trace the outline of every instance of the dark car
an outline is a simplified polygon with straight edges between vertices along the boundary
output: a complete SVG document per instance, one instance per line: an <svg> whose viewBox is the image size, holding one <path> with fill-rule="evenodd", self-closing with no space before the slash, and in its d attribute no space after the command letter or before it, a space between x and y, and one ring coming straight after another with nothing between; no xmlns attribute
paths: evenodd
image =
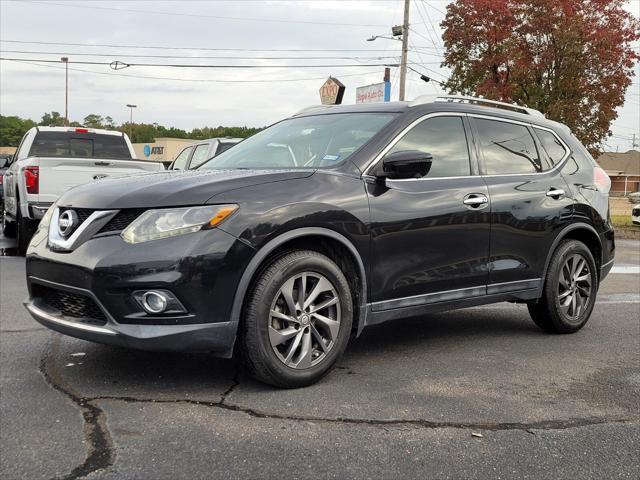
<svg viewBox="0 0 640 480"><path fill-rule="evenodd" d="M40 323L65 334L97 342L145 349L207 351L227 358L237 352L251 374L264 382L283 387L307 386L328 372L348 345L365 327L409 316L505 301L526 304L535 323L549 333L577 332L590 318L600 283L614 264L614 234L609 218L609 179L565 126L545 119L538 111L476 99L451 97L438 100L310 108L261 132L192 171L155 173L105 181L67 191L47 214L29 247L26 265L30 297L25 306Z"/></svg>

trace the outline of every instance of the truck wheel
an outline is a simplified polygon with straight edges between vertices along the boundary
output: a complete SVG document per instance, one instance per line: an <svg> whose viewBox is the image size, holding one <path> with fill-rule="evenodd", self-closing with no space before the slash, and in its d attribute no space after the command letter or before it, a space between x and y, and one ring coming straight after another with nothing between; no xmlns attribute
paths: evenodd
<svg viewBox="0 0 640 480"><path fill-rule="evenodd" d="M273 261L259 276L248 295L240 330L239 355L249 373L260 381L279 387L288 388L303 387L316 382L329 372L346 348L350 335L353 316L353 304L351 291L345 275L331 259L315 251L299 250L287 254Z"/></svg>
<svg viewBox="0 0 640 480"><path fill-rule="evenodd" d="M3 211L2 224L2 232L4 236L10 238L14 238L16 235L16 230L15 226L16 226L14 222L8 222L7 219L7 215L6 211Z"/></svg>
<svg viewBox="0 0 640 480"><path fill-rule="evenodd" d="M576 240L564 240L557 248L551 260L546 277L542 296L537 303L528 303L528 309L533 321L542 329L551 333L573 333L582 328L588 321L594 307L598 288L598 279L596 271L596 264L590 251L584 243Z"/></svg>
<svg viewBox="0 0 640 480"><path fill-rule="evenodd" d="M29 220L22 217L19 208L17 214L16 229L17 233L16 237L17 247L17 251L18 255L25 255L27 249L30 241L32 237L35 232L35 222Z"/></svg>

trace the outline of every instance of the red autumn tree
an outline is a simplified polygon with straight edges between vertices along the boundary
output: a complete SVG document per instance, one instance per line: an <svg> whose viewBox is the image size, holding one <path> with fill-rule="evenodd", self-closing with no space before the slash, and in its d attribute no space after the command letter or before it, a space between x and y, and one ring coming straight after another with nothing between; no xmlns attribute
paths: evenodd
<svg viewBox="0 0 640 480"><path fill-rule="evenodd" d="M640 57L630 43L640 38L640 22L623 9L624 0L456 0L448 5L446 17L443 22L445 53L443 65L451 68L452 74L444 86L452 93L483 96L490 99L515 102L542 111L547 117L567 124L578 138L595 154L608 134L611 122L617 117L616 108L623 104L625 92L632 82L634 64Z"/></svg>

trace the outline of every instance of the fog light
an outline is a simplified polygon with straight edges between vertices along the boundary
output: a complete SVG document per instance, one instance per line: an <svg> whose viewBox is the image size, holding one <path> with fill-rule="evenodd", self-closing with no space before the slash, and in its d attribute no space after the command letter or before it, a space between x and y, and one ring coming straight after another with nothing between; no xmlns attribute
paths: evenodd
<svg viewBox="0 0 640 480"><path fill-rule="evenodd" d="M161 313L165 311L168 304L168 300L165 295L160 292L151 291L145 292L142 296L142 305L145 310L150 313L155 314Z"/></svg>
<svg viewBox="0 0 640 480"><path fill-rule="evenodd" d="M174 294L168 290L157 289L159 290L140 290L133 292L133 297L146 313L151 315L166 314L181 314L188 313L184 307Z"/></svg>

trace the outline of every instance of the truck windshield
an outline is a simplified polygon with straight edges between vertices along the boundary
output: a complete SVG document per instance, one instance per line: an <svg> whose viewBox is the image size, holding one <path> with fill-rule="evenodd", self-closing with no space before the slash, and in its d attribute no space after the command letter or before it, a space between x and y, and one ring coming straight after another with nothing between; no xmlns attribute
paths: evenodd
<svg viewBox="0 0 640 480"><path fill-rule="evenodd" d="M383 113L342 113L340 114L328 114L288 119L276 124L243 141L227 151L211 159L198 168L203 169L238 169L242 168L255 169L290 168L331 168L342 162L363 145L393 119L394 114Z"/></svg>
<svg viewBox="0 0 640 480"><path fill-rule="evenodd" d="M78 133L71 131L69 132L37 132L28 156L51 157L115 159L132 159L123 135L109 135L93 133Z"/></svg>

